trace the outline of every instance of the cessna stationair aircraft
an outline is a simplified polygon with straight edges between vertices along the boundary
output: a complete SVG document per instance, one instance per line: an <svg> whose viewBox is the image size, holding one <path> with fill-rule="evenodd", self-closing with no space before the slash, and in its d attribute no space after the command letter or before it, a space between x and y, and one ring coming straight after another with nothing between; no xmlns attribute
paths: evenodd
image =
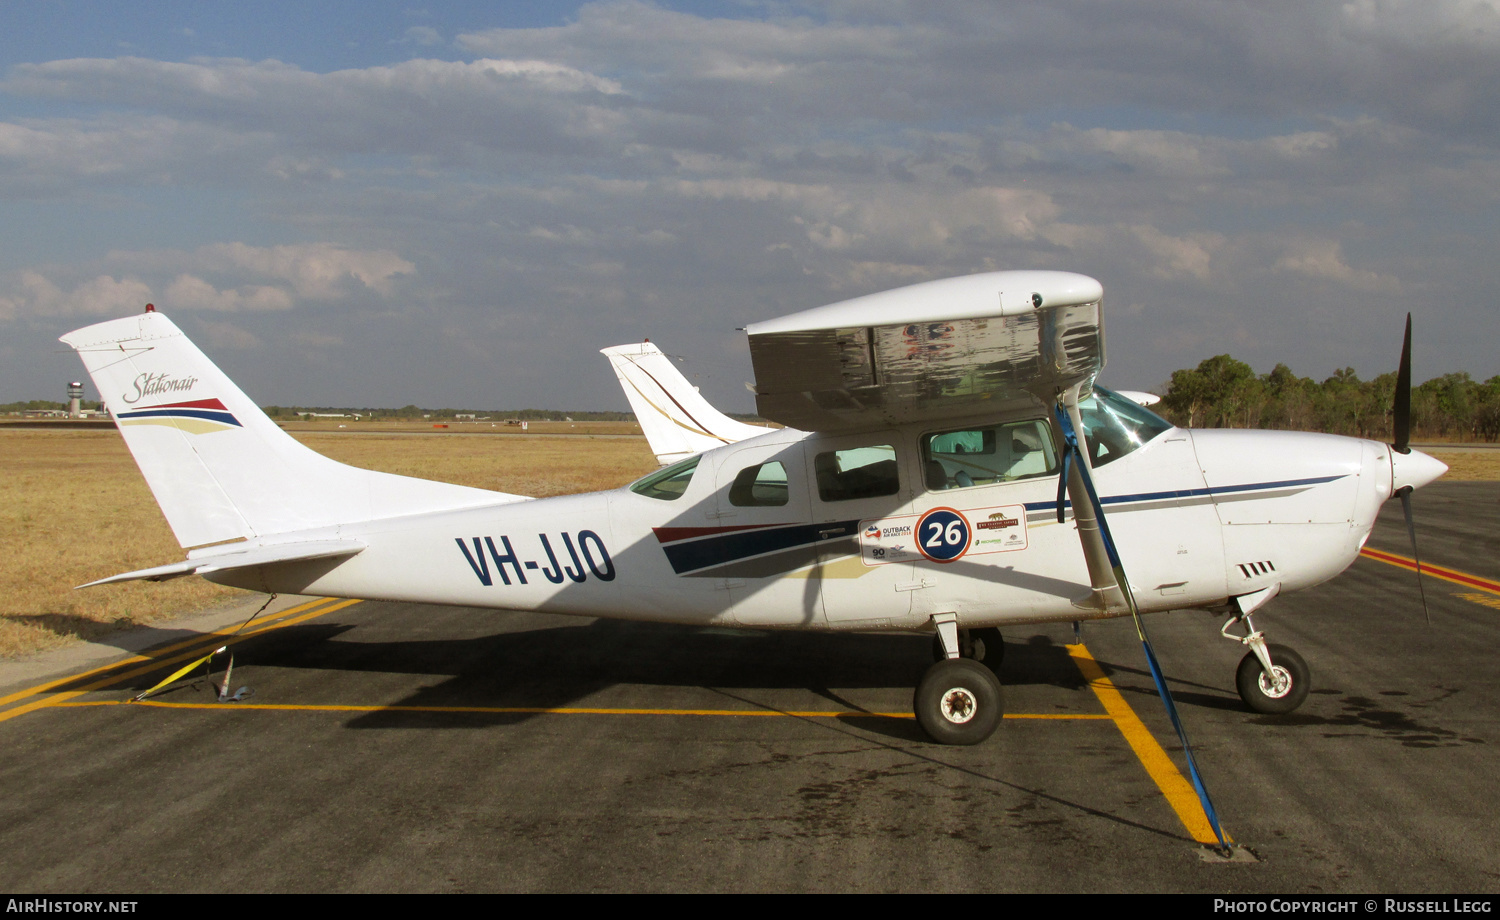
<svg viewBox="0 0 1500 920"><path fill-rule="evenodd" d="M724 420L683 383L621 380L658 404L678 440L651 438L666 467L615 491L539 499L362 470L328 460L286 435L161 313L152 311L79 329L61 339L79 352L188 558L91 583L190 576L259 591L497 608L724 627L935 633L936 659L915 690L915 716L935 741L969 745L989 737L1001 719L1001 627L1204 607L1230 616L1223 633L1249 647L1236 679L1246 703L1262 712L1290 712L1308 693L1308 668L1295 651L1266 643L1249 618L1275 595L1330 580L1355 560L1383 502L1441 476L1446 466L1408 447L1409 335L1397 400L1395 444L1309 433L1181 429L1093 382L1104 363L1100 283L1081 274L1011 270L933 281L826 306L747 326L759 413L786 428L768 430ZM638 411L648 434L659 419Z"/></svg>

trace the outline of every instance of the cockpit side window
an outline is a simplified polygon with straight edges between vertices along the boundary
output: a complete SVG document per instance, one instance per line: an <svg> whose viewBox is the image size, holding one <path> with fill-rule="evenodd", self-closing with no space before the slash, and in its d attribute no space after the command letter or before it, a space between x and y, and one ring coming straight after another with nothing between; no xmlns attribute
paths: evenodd
<svg viewBox="0 0 1500 920"><path fill-rule="evenodd" d="M679 499L685 492L702 455L696 455L678 463L650 474L630 486L630 491L651 498L669 501Z"/></svg>
<svg viewBox="0 0 1500 920"><path fill-rule="evenodd" d="M1134 451L1163 432L1172 429L1171 423L1135 402L1096 385L1091 396L1079 404L1091 466L1100 467Z"/></svg>
<svg viewBox="0 0 1500 920"><path fill-rule="evenodd" d="M1048 423L1042 418L924 435L921 443L926 483L928 491L940 491L1050 475L1058 470L1058 462Z"/></svg>

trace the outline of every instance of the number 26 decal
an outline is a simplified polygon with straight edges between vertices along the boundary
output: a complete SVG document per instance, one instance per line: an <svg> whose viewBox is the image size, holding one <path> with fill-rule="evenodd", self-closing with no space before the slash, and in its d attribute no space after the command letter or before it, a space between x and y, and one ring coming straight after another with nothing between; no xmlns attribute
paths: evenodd
<svg viewBox="0 0 1500 920"><path fill-rule="evenodd" d="M920 517L917 526L918 539L917 544L920 551L926 558L938 562L952 562L963 556L970 546L972 529L963 514L951 508L939 507L928 511Z"/></svg>

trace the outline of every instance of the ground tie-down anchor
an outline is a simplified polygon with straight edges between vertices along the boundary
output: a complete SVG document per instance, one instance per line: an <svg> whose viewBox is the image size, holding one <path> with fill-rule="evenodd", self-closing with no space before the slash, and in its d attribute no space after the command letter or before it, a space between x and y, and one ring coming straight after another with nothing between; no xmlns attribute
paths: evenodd
<svg viewBox="0 0 1500 920"><path fill-rule="evenodd" d="M1211 864L1253 864L1261 861L1258 855L1244 845L1229 843L1222 847L1217 844L1203 844L1199 850L1200 861Z"/></svg>
<svg viewBox="0 0 1500 920"><path fill-rule="evenodd" d="M218 688L217 700L219 703L238 702L248 698L254 694L254 690L247 686L241 686L233 695L229 694L230 681L232 674L234 662L234 657L231 651L223 682Z"/></svg>
<svg viewBox="0 0 1500 920"><path fill-rule="evenodd" d="M230 646L226 644L181 668L151 688L134 697L130 698L127 702L139 702L168 688L200 664L207 665L214 657L227 651ZM255 692L247 686L240 687L232 696L227 694L233 667L233 655L231 655L222 685L213 683L209 671L204 675L216 689L217 701L221 703L243 701ZM280 596L272 593L261 607L254 612L230 637L231 640L263 612Z"/></svg>

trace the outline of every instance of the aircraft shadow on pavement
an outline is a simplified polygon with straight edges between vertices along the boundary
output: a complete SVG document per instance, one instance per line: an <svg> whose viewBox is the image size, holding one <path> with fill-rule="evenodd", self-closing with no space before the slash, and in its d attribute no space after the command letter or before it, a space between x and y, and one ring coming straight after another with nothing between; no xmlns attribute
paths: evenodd
<svg viewBox="0 0 1500 920"><path fill-rule="evenodd" d="M306 699L306 690L273 674L284 669L325 672L338 688L326 691L340 703L400 707L556 708L585 705L613 708L735 708L776 706L763 691L806 690L826 703L803 702L787 708L861 711L839 688L900 690L886 709L907 711L911 692L931 662L932 637L926 635L744 631L610 620L596 620L452 638L352 641L355 624L310 623L278 630L237 645L234 683L255 686L257 703L318 703L323 699ZM1041 685L1072 691L1087 690L1065 647L1037 634L1007 642L1002 681L1009 686ZM353 716L350 728L478 727L527 721L536 713L412 711L394 708ZM337 677L341 673L432 675L443 679L396 699L349 699L364 683ZM914 721L848 715L843 722L903 740L926 740ZM127 688L135 693L152 686L160 674L137 677ZM642 688L596 701L590 697L620 686ZM705 690L690 696L672 692L676 688ZM275 699L279 692L297 692L297 699ZM223 661L215 661L215 680L222 678ZM359 624L359 632L369 634L374 624Z"/></svg>

